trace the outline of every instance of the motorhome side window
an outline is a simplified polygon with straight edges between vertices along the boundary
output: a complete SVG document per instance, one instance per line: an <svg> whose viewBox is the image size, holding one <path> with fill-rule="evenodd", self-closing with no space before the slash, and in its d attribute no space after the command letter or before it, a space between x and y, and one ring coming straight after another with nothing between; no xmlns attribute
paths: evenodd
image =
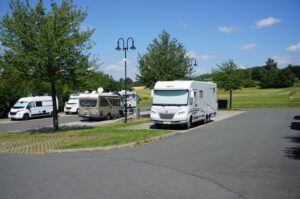
<svg viewBox="0 0 300 199"><path fill-rule="evenodd" d="M203 90L200 90L199 93L199 98L202 99L203 97Z"/></svg>
<svg viewBox="0 0 300 199"><path fill-rule="evenodd" d="M36 103L36 107L42 107L42 102L41 101L37 101Z"/></svg>
<svg viewBox="0 0 300 199"><path fill-rule="evenodd" d="M107 99L105 98L100 98L100 106L108 106L109 105Z"/></svg>
<svg viewBox="0 0 300 199"><path fill-rule="evenodd" d="M87 99L81 99L80 102L80 106L83 107L95 107L97 103L97 100Z"/></svg>
<svg viewBox="0 0 300 199"><path fill-rule="evenodd" d="M118 99L113 99L113 106L120 106L120 100Z"/></svg>

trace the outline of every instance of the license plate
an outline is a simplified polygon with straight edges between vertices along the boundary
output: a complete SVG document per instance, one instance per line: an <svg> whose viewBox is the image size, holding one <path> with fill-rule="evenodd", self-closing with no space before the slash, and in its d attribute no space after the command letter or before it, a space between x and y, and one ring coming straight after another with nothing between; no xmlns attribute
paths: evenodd
<svg viewBox="0 0 300 199"><path fill-rule="evenodd" d="M171 122L163 122L163 124L171 124Z"/></svg>

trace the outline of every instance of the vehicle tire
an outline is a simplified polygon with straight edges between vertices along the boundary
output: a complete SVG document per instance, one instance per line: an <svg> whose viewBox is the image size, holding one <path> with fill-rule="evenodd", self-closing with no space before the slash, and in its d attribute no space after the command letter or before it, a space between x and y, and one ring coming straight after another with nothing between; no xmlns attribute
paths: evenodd
<svg viewBox="0 0 300 199"><path fill-rule="evenodd" d="M109 112L106 117L107 120L111 120L112 118L111 114Z"/></svg>
<svg viewBox="0 0 300 199"><path fill-rule="evenodd" d="M23 115L23 120L28 120L29 118L29 114L27 113Z"/></svg>
<svg viewBox="0 0 300 199"><path fill-rule="evenodd" d="M211 115L209 115L208 118L208 123L211 122Z"/></svg>
<svg viewBox="0 0 300 199"><path fill-rule="evenodd" d="M192 123L192 116L191 116L187 123L185 127L187 128L185 129L189 129L191 127Z"/></svg>

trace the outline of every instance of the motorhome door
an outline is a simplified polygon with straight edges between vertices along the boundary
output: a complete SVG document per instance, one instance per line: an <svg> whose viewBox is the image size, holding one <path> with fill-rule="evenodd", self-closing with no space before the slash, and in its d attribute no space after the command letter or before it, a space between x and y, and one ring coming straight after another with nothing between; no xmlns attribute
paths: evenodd
<svg viewBox="0 0 300 199"><path fill-rule="evenodd" d="M109 102L107 98L108 97L100 97L100 116L103 117L107 117L108 114L111 114L111 111L112 107Z"/></svg>

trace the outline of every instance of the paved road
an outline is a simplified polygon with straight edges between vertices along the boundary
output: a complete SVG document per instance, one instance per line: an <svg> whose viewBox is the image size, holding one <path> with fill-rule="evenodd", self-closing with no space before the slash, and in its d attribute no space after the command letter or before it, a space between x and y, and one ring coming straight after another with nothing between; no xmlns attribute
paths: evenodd
<svg viewBox="0 0 300 199"><path fill-rule="evenodd" d="M175 136L153 143L138 147L119 150L56 154L51 154L40 156L18 155L0 155L0 198L11 199L19 198L26 199L38 199L43 198L47 199L62 198L78 199L87 198L91 199L144 198L180 199L193 198L215 198L280 199L284 198L295 199L300 199L300 110L268 109L255 109L234 117L199 128L194 128L188 133Z"/></svg>
<svg viewBox="0 0 300 199"><path fill-rule="evenodd" d="M25 120L12 121L8 119L1 119L0 122L0 132L12 132L25 131L37 128L45 127L46 126L50 126L53 124L53 120L52 117L48 117L46 118L36 118L28 120L23 121ZM59 118L59 124L64 124L72 122L80 121L80 118L77 116L79 115L60 115Z"/></svg>

